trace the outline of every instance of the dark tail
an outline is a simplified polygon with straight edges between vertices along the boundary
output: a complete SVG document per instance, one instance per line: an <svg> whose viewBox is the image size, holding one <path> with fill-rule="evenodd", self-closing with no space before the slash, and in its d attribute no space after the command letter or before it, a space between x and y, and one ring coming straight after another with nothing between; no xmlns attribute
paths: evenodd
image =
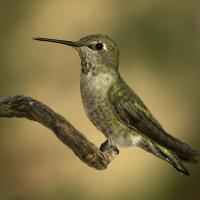
<svg viewBox="0 0 200 200"><path fill-rule="evenodd" d="M171 165L173 165L174 168L185 175L189 176L190 174L188 170L186 168L182 163L181 161L183 161L179 156L167 149L159 145L156 145L156 148L164 158L164 160L168 161ZM187 157L187 161L189 161L189 159L191 158ZM186 157L183 158L186 159Z"/></svg>
<svg viewBox="0 0 200 200"><path fill-rule="evenodd" d="M149 152L166 161L171 164L174 168L183 174L189 176L190 174L189 172L183 164L182 162L198 163L198 160L194 157L196 156L183 155L179 155L164 147L148 140L145 140L145 139L141 142L140 147Z"/></svg>

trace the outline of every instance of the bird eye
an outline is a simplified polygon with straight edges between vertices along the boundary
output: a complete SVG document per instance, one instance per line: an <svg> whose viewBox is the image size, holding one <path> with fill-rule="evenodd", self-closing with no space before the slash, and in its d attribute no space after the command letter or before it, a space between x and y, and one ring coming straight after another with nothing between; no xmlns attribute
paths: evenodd
<svg viewBox="0 0 200 200"><path fill-rule="evenodd" d="M103 43L93 43L87 46L89 47L89 48L95 51L99 51L103 49L105 48L103 47L105 47Z"/></svg>
<svg viewBox="0 0 200 200"><path fill-rule="evenodd" d="M96 50L102 50L103 48L103 44L101 43L97 43L95 46Z"/></svg>

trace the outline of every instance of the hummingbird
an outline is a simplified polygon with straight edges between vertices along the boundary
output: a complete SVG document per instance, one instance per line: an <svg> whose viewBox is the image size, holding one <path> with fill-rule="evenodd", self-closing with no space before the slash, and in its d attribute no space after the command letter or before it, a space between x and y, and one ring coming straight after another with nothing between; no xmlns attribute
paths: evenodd
<svg viewBox="0 0 200 200"><path fill-rule="evenodd" d="M40 41L58 43L70 46L77 50L81 60L80 90L85 112L90 120L105 136L108 139L101 145L100 150L104 152L119 154L119 148L137 146L151 153L161 159L168 162L178 171L185 175L191 175L182 162L190 162L195 163L199 161L195 158L199 155L198 151L192 148L187 144L182 142L166 132L162 126L151 113L137 94L128 86L119 73L119 51L117 45L109 36L102 34L94 34L83 37L76 41L72 41L44 38L38 37L33 39Z"/></svg>

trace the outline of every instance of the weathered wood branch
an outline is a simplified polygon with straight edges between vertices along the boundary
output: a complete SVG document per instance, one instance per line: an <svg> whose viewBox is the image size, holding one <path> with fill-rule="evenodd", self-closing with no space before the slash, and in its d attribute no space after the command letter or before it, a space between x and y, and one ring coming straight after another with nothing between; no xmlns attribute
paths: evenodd
<svg viewBox="0 0 200 200"><path fill-rule="evenodd" d="M106 152L102 152L92 143L79 131L75 128L63 117L59 114L54 111L44 104L30 97L19 95L8 97L0 100L0 117L13 118L11 117L26 118L38 122L52 130L58 138L74 152L80 159L91 167L101 170L106 169L110 162L113 160L114 156Z"/></svg>

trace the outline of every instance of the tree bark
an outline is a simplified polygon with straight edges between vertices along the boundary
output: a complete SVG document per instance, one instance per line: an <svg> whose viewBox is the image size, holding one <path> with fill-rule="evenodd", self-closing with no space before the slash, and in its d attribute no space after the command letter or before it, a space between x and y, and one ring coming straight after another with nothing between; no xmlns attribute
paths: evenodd
<svg viewBox="0 0 200 200"><path fill-rule="evenodd" d="M50 108L46 105L30 97L19 95L14 96L10 96L0 100L0 117L13 118L11 117L25 118L31 120L36 121L48 128L52 130L55 135L66 145L72 150L77 157L89 166L99 170L106 169L110 162L114 159L115 155L110 153L101 151L92 143L79 131L63 117L59 114L55 112Z"/></svg>

